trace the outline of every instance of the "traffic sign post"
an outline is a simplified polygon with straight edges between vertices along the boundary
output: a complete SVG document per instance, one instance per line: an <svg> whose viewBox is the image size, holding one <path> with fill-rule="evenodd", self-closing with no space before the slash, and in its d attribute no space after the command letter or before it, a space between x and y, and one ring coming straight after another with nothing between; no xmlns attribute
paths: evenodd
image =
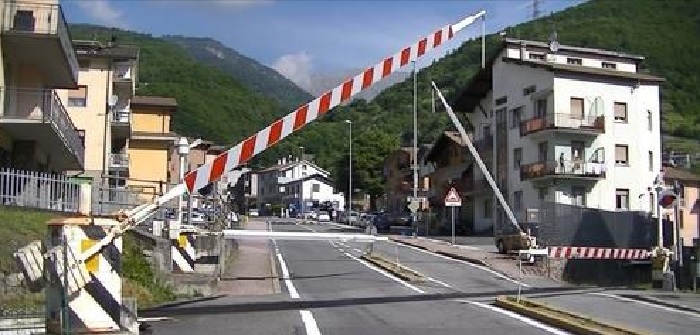
<svg viewBox="0 0 700 335"><path fill-rule="evenodd" d="M445 198L445 206L451 207L451 217L452 239L452 244L455 245L455 207L459 207L462 205L461 198L458 193L455 187L451 187L447 194Z"/></svg>

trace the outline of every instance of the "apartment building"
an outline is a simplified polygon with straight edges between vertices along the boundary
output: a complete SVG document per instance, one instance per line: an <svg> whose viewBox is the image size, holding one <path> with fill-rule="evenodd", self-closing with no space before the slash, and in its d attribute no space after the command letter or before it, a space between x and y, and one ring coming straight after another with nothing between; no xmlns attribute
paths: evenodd
<svg viewBox="0 0 700 335"><path fill-rule="evenodd" d="M2 13L0 17L0 47L1 51L0 84L0 167L9 167L20 170L61 173L67 171L80 171L85 168L86 162L83 127L74 123L69 114L70 101L57 89L73 89L77 87L79 78L79 68L77 56L71 44L71 39L63 12L57 0L27 1L1 1Z"/></svg>
<svg viewBox="0 0 700 335"><path fill-rule="evenodd" d="M122 186L126 183L123 179L129 176L128 142L132 132L131 100L134 96L137 74L139 51L136 47L117 45L112 42L107 44L97 41L76 41L72 42L78 59L79 69L77 88L69 90L60 90L59 95L65 102L68 113L78 129L83 133L86 152L84 168L84 175L91 177L100 182L106 175L122 179L117 184Z"/></svg>
<svg viewBox="0 0 700 335"><path fill-rule="evenodd" d="M486 67L478 72L453 104L456 110L467 113L471 122L475 141L485 143L478 148L519 221L525 222L527 212L541 208L546 202L592 208L609 211L636 211L653 212L656 202L649 188L661 170L659 85L663 79L641 72L643 56L604 50L505 38L496 56L489 60ZM492 191L475 192L473 199L475 230L489 229L495 221L499 230L506 219L503 211L498 208ZM467 161L464 169L472 165L469 178L476 182L484 177L473 161Z"/></svg>
<svg viewBox="0 0 700 335"><path fill-rule="evenodd" d="M139 192L142 198L151 198L162 193L167 190L170 156L178 135L171 131L171 119L177 108L177 102L174 98L155 96L136 96L131 97L130 106L130 112L132 123L132 129L125 154L113 153L113 156L120 155L127 155L123 161L128 162L128 175L127 186L131 189Z"/></svg>

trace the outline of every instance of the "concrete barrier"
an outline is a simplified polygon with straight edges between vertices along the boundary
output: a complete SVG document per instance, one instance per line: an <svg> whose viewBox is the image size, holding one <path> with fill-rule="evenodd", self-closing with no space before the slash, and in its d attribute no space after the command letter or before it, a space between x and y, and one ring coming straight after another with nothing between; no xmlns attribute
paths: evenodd
<svg viewBox="0 0 700 335"><path fill-rule="evenodd" d="M403 280L413 282L421 282L425 281L425 276L418 272L407 267L403 266L380 255L375 253L371 253L369 254L363 254L361 258L382 269L390 273Z"/></svg>

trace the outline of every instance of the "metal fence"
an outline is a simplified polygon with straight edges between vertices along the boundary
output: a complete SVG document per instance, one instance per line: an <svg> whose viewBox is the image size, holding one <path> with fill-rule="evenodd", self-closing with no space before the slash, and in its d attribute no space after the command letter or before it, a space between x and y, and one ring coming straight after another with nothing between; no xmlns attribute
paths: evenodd
<svg viewBox="0 0 700 335"><path fill-rule="evenodd" d="M28 171L6 168L0 168L0 205L8 205L66 212L78 212L81 199L80 183L66 176L42 172Z"/></svg>
<svg viewBox="0 0 700 335"><path fill-rule="evenodd" d="M612 211L553 203L543 203L539 209L539 222L530 224L530 227L540 243L546 246L583 246L629 248L648 248L656 242L657 228L656 222L648 213L628 211Z"/></svg>

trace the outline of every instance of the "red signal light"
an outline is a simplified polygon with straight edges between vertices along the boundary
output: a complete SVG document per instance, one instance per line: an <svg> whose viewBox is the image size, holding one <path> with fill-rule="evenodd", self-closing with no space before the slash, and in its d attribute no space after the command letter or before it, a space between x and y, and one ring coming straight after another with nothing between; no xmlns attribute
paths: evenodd
<svg viewBox="0 0 700 335"><path fill-rule="evenodd" d="M659 201L661 207L665 208L669 208L673 205L676 200L676 195L674 194L664 194Z"/></svg>

